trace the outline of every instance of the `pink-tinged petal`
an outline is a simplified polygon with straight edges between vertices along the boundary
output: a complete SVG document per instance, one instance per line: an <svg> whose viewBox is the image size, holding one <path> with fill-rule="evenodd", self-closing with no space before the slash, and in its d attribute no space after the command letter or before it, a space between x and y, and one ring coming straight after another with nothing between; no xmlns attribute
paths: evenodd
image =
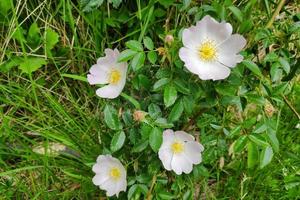
<svg viewBox="0 0 300 200"><path fill-rule="evenodd" d="M184 153L188 159L189 159L192 164L199 164L202 160L201 152L205 149L204 148L200 143L193 141L189 142L187 142L185 146L185 151Z"/></svg>
<svg viewBox="0 0 300 200"><path fill-rule="evenodd" d="M106 191L106 195L110 197L114 195L119 191L117 191L118 187L117 189L116 184L113 180L109 180L105 182L100 185L100 189L104 190Z"/></svg>
<svg viewBox="0 0 300 200"><path fill-rule="evenodd" d="M229 55L233 55L239 53L246 45L246 39L242 36L238 34L233 34L235 35L231 35L228 39L218 46L219 52L221 54Z"/></svg>
<svg viewBox="0 0 300 200"><path fill-rule="evenodd" d="M182 173L183 172L187 174L191 172L192 170L192 163L186 158L184 154L174 154L171 163L171 167L174 172L178 175L181 175Z"/></svg>
<svg viewBox="0 0 300 200"><path fill-rule="evenodd" d="M213 18L208 15L206 15L203 19L198 22L197 23L196 27L199 29L201 29L205 30L205 36L208 40L212 40L216 42L218 44L222 43L224 41L229 38L232 33L232 27L229 23L223 22L220 23L218 22Z"/></svg>
<svg viewBox="0 0 300 200"><path fill-rule="evenodd" d="M97 174L93 177L92 181L94 185L100 185L108 181L109 180L109 176L105 175L101 175Z"/></svg>
<svg viewBox="0 0 300 200"><path fill-rule="evenodd" d="M210 79L214 80L218 80L227 78L230 74L230 69L222 64L218 62L202 62L197 54L193 51L184 47L182 47L179 52L179 58L185 62L185 67L191 72L198 75L200 79L204 80L208 80Z"/></svg>
<svg viewBox="0 0 300 200"><path fill-rule="evenodd" d="M198 74L200 79L205 80L210 80L208 79L217 80L221 80L227 78L230 74L230 69L227 67L217 62L212 62L214 63L208 63L203 70L205 72Z"/></svg>
<svg viewBox="0 0 300 200"><path fill-rule="evenodd" d="M199 57L199 56L196 51L188 49L189 48L182 47L179 51L179 56L181 60L185 63L185 67L191 72L195 74L200 74L201 72L201 67L204 67L202 66L206 64L202 62L201 61Z"/></svg>
<svg viewBox="0 0 300 200"><path fill-rule="evenodd" d="M176 131L175 134L176 139L179 139L181 141L186 141L184 142L189 141L194 141L194 137L191 135L183 131Z"/></svg>
<svg viewBox="0 0 300 200"><path fill-rule="evenodd" d="M197 49L202 42L205 38L206 34L205 29L200 28L195 26L190 26L192 27L183 30L182 35L182 41L184 46L190 49Z"/></svg>
<svg viewBox="0 0 300 200"><path fill-rule="evenodd" d="M93 74L89 74L87 75L87 79L90 85L101 84L106 84L108 83L108 79L107 75L108 76L106 72L103 72L105 73L95 75Z"/></svg>
<svg viewBox="0 0 300 200"><path fill-rule="evenodd" d="M171 169L171 163L173 155L173 154L170 148L161 148L160 150L159 148L158 156L159 154L159 158L162 162L165 169L170 171Z"/></svg>
<svg viewBox="0 0 300 200"><path fill-rule="evenodd" d="M239 63L243 61L243 56L241 55L227 55L223 54L218 57L218 62L227 67L233 68Z"/></svg>
<svg viewBox="0 0 300 200"><path fill-rule="evenodd" d="M125 82L123 86L123 84L115 85L111 84L103 87L96 90L96 94L100 97L102 98L106 98L113 99L119 96L121 93L125 85Z"/></svg>

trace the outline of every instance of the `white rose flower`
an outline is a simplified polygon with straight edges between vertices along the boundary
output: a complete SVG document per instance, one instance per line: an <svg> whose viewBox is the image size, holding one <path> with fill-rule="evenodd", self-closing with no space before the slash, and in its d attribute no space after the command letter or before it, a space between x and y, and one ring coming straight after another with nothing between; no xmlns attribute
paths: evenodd
<svg viewBox="0 0 300 200"><path fill-rule="evenodd" d="M128 66L126 62L117 63L119 62L117 60L120 53L117 49L111 50L113 49L105 49L105 52L106 56L102 57L97 60L97 64L93 65L90 69L90 74L87 75L88 82L92 85L99 84L109 84L105 86L96 90L96 94L100 97L104 98L108 98L112 99L118 97L122 91L124 87L126 82L126 78L127 68Z"/></svg>
<svg viewBox="0 0 300 200"><path fill-rule="evenodd" d="M159 150L159 157L162 162L165 169L171 171L169 170L173 170L177 175L181 175L183 172L187 174L191 172L194 164L199 164L202 160L201 152L205 149L200 143L196 142L193 136L183 131L176 131L174 134L174 131L170 129L163 131L163 142Z"/></svg>
<svg viewBox="0 0 300 200"><path fill-rule="evenodd" d="M179 52L180 59L185 63L185 67L191 72L198 75L200 79L205 80L211 79L216 80L224 79L228 77L230 73L230 68L234 67L243 60L243 56L238 54L246 44L246 41L244 37L238 34L232 34L232 28L231 24L224 22L219 23L210 16L206 16L195 25L183 30L182 38L183 46Z"/></svg>
<svg viewBox="0 0 300 200"><path fill-rule="evenodd" d="M95 185L99 186L101 190L106 190L107 194L107 196L111 196L116 195L118 198L120 191L126 191L127 184L126 177L126 171L124 167L118 159L114 158L110 155L99 155L97 159L97 163L93 166L92 170L96 173L92 180Z"/></svg>

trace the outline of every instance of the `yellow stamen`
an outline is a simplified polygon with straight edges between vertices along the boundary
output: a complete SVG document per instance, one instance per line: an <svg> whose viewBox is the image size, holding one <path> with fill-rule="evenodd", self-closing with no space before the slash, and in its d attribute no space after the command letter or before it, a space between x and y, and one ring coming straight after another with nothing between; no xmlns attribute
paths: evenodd
<svg viewBox="0 0 300 200"><path fill-rule="evenodd" d="M201 59L201 60L209 62L210 61L212 61L216 59L217 54L217 50L215 45L213 41L208 40L208 41L205 42L201 44L198 50L198 54Z"/></svg>
<svg viewBox="0 0 300 200"><path fill-rule="evenodd" d="M109 83L113 84L117 84L120 80L121 78L121 74L119 70L113 69L110 73L109 79Z"/></svg>
<svg viewBox="0 0 300 200"><path fill-rule="evenodd" d="M119 180L121 176L121 172L120 171L117 167L114 167L110 169L110 173L109 173L111 178L115 180Z"/></svg>
<svg viewBox="0 0 300 200"><path fill-rule="evenodd" d="M184 144L181 142L174 142L171 146L171 150L174 151L172 152L176 154L181 153L184 151Z"/></svg>

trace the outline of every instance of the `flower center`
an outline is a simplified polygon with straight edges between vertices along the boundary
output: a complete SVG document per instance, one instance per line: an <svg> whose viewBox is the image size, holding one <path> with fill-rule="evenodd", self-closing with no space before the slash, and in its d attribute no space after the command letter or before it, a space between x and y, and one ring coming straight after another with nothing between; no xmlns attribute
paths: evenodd
<svg viewBox="0 0 300 200"><path fill-rule="evenodd" d="M184 144L181 142L174 142L171 146L171 150L172 150L174 154L178 154L183 152L184 150Z"/></svg>
<svg viewBox="0 0 300 200"><path fill-rule="evenodd" d="M209 40L201 44L198 50L198 54L201 60L202 59L204 61L209 61L207 62L215 60L217 55L217 51L216 46L213 41Z"/></svg>
<svg viewBox="0 0 300 200"><path fill-rule="evenodd" d="M109 83L112 84L117 84L120 80L121 78L121 74L119 70L114 69L110 72L109 79Z"/></svg>
<svg viewBox="0 0 300 200"><path fill-rule="evenodd" d="M118 180L119 180L121 176L121 172L120 171L117 167L114 167L110 169L110 173L109 174L112 179L117 181Z"/></svg>

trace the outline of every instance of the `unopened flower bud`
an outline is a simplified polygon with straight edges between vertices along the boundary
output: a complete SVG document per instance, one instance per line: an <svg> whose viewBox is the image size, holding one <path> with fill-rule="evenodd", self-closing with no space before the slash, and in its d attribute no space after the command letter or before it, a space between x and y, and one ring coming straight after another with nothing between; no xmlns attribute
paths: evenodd
<svg viewBox="0 0 300 200"><path fill-rule="evenodd" d="M272 117L274 113L276 110L273 106L269 101L266 101L264 107L265 114L269 117Z"/></svg>
<svg viewBox="0 0 300 200"><path fill-rule="evenodd" d="M165 41L168 45L171 45L173 43L174 39L174 37L172 35L168 34L167 36L166 34Z"/></svg>
<svg viewBox="0 0 300 200"><path fill-rule="evenodd" d="M166 55L167 51L164 47L159 47L158 49L157 47L158 54L162 56Z"/></svg>
<svg viewBox="0 0 300 200"><path fill-rule="evenodd" d="M146 115L146 112L138 110L135 110L133 114L133 116L134 120L140 122L144 120Z"/></svg>

